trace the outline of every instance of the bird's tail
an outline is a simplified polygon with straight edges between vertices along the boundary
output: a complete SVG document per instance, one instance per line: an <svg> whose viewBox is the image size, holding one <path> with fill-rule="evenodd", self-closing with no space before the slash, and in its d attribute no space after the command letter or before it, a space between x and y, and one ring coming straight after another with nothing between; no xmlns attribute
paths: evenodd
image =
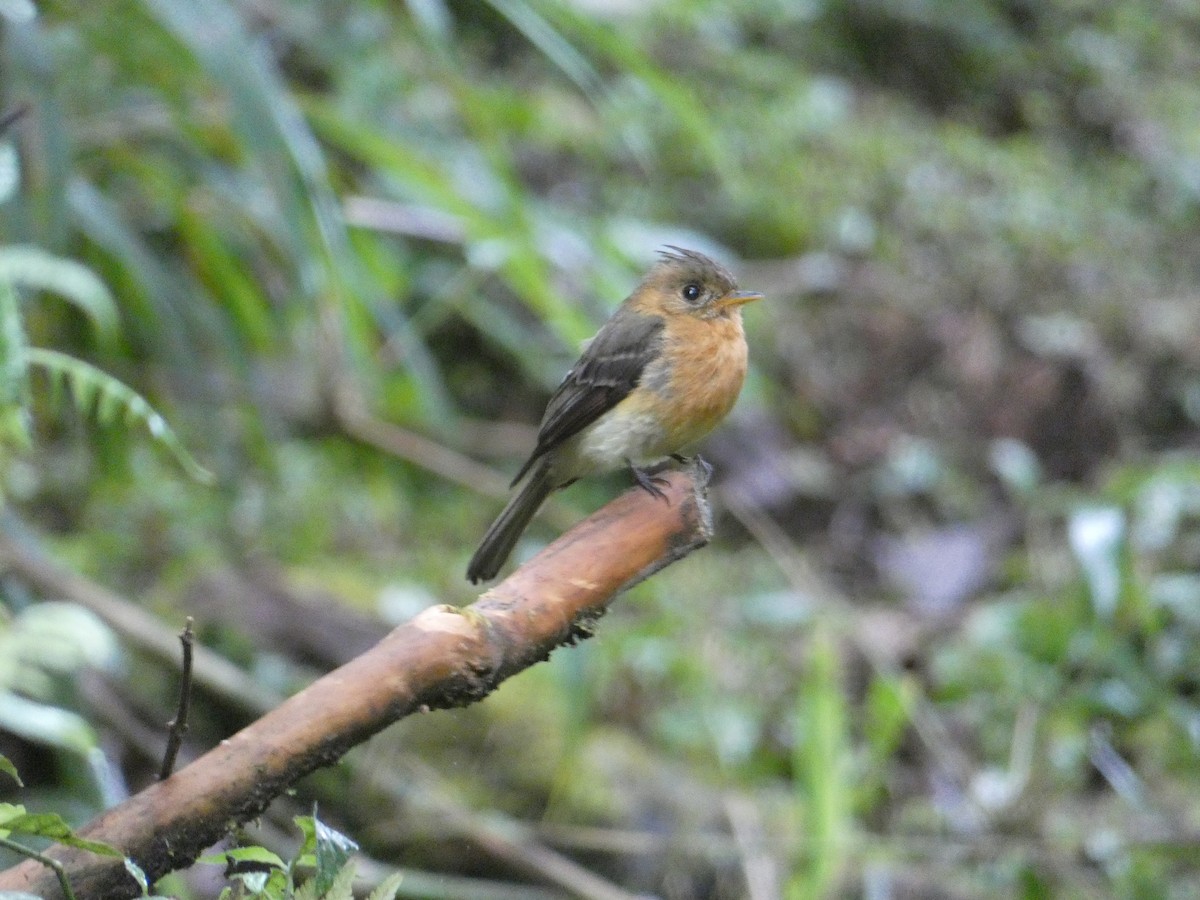
<svg viewBox="0 0 1200 900"><path fill-rule="evenodd" d="M473 583L493 578L507 559L516 543L531 519L547 497L556 487L551 477L550 466L544 460L534 467L528 479L518 493L512 497L485 534L467 569L467 579Z"/></svg>

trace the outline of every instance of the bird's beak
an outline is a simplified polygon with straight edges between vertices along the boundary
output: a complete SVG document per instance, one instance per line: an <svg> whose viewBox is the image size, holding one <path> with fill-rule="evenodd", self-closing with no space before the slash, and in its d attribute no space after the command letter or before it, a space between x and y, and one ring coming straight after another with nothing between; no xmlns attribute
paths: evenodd
<svg viewBox="0 0 1200 900"><path fill-rule="evenodd" d="M716 306L723 309L737 307L763 298L763 294L758 292L750 291L732 291L715 301Z"/></svg>

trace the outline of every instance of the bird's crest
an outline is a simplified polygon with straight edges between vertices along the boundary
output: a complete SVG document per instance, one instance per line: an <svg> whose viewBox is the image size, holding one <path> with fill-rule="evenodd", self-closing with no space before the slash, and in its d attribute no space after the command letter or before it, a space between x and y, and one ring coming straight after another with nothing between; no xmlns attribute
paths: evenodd
<svg viewBox="0 0 1200 900"><path fill-rule="evenodd" d="M660 258L659 266L681 265L703 280L729 286L729 290L736 286L736 282L729 270L704 254L697 251L672 245L665 245L664 249L657 251Z"/></svg>

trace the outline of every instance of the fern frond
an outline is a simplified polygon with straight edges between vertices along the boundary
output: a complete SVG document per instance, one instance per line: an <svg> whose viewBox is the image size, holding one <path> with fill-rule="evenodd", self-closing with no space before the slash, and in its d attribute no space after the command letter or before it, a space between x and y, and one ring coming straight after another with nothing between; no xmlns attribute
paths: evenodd
<svg viewBox="0 0 1200 900"><path fill-rule="evenodd" d="M164 418L141 395L124 383L88 362L55 350L33 347L25 349L28 365L42 367L55 386L65 387L79 411L104 425L118 423L128 426L142 425L151 438L173 456L190 476L205 484L213 483L214 475L196 461Z"/></svg>
<svg viewBox="0 0 1200 900"><path fill-rule="evenodd" d="M346 862L333 876L328 889L322 891L321 886L322 879L317 876L311 878L295 891L293 900L353 900L353 883L355 876L355 864L352 860Z"/></svg>
<svg viewBox="0 0 1200 900"><path fill-rule="evenodd" d="M34 246L14 245L0 248L0 282L31 287L55 293L72 303L87 315L99 331L106 334L114 331L117 323L117 307L109 289L90 269L76 262L52 255Z"/></svg>
<svg viewBox="0 0 1200 900"><path fill-rule="evenodd" d="M0 444L9 443L25 446L29 443L28 411L26 403L27 385L27 340L20 314L17 295L11 284L0 281Z"/></svg>
<svg viewBox="0 0 1200 900"><path fill-rule="evenodd" d="M336 875L332 884L322 900L353 900L353 882L356 875L354 860L346 862Z"/></svg>
<svg viewBox="0 0 1200 900"><path fill-rule="evenodd" d="M382 881L369 895L368 900L394 900L397 892L402 883L404 877L403 873L394 873Z"/></svg>

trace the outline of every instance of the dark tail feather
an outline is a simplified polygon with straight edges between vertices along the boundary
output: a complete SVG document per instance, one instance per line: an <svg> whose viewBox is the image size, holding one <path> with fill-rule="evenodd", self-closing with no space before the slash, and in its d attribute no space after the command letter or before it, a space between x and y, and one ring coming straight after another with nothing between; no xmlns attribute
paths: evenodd
<svg viewBox="0 0 1200 900"><path fill-rule="evenodd" d="M493 578L507 559L516 543L533 516L556 486L552 481L548 465L544 461L535 467L528 480L516 495L511 498L506 506L485 534L467 569L467 579L473 583Z"/></svg>

